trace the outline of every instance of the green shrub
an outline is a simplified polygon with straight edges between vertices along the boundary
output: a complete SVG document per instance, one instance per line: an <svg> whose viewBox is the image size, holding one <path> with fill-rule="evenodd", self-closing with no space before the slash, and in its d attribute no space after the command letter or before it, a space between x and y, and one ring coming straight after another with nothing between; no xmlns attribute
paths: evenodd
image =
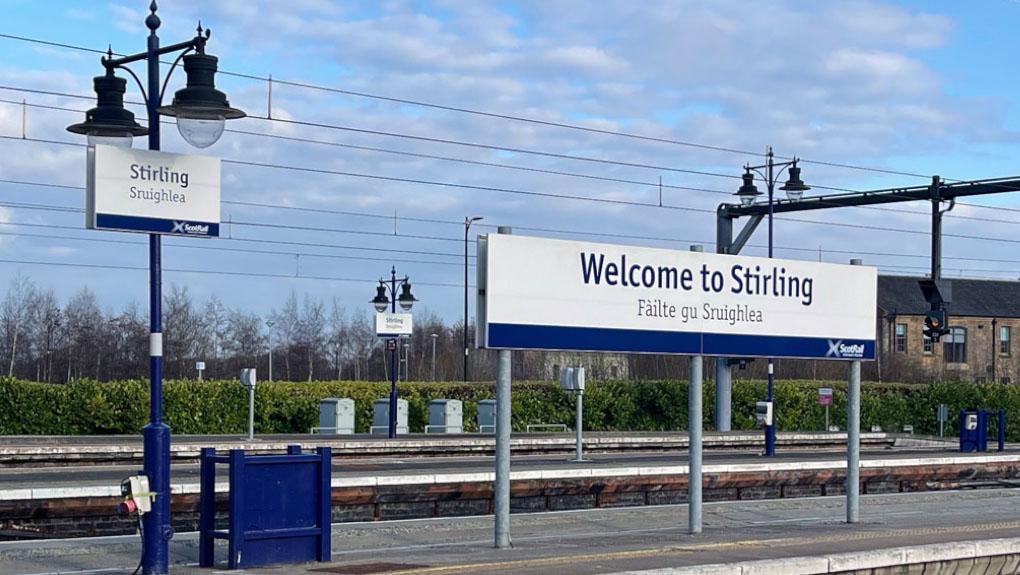
<svg viewBox="0 0 1020 575"><path fill-rule="evenodd" d="M137 434L148 419L148 381L136 380L103 383L81 380L63 386L0 378L0 435ZM1005 409L1008 414L1007 435L1012 442L1020 439L1020 387L953 382L933 384L864 383L862 398L862 430L877 424L887 431L898 431L907 423L919 434L937 433L936 410L938 403L948 403L951 415L965 408ZM585 429L602 431L656 431L685 430L687 426L687 381L590 381L585 394ZM373 401L388 396L388 382L319 382L313 383L261 382L256 391L256 432L261 433L306 433L317 424L318 401L327 397L349 397L356 401L356 431L366 433L371 423ZM243 434L247 428L247 391L236 381L179 381L166 381L164 388L164 418L175 434ZM777 421L780 430L822 430L825 410L817 403L817 387L827 386L834 390L830 422L845 428L846 382L776 381ZM441 397L463 401L465 430L476 431L477 401L495 396L492 383L400 383L399 394L409 402L409 424L412 432L422 432L427 421L429 400ZM550 382L515 382L512 387L513 429L521 431L530 423L560 423L574 427L574 398ZM755 380L734 381L732 414L734 429L754 429L754 404L765 397L765 382ZM711 429L715 387L706 381L703 400L705 429ZM955 434L955 415L946 430Z"/></svg>

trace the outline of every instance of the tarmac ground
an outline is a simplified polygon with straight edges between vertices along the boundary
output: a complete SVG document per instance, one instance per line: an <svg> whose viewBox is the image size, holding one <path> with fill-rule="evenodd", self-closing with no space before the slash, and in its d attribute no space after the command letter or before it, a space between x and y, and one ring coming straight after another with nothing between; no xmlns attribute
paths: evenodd
<svg viewBox="0 0 1020 575"><path fill-rule="evenodd" d="M489 516L379 522L333 525L333 562L230 571L266 575L337 573L521 574L589 575L761 559L799 557L937 543L945 543L1020 536L1020 489L987 490L869 495L862 498L860 524L845 524L845 498L835 497L706 503L704 514L705 532L696 536L686 533L687 505L605 509L513 515L512 522L513 549L493 549L493 518ZM103 574L112 575L132 573L141 547L136 536L0 543L0 573L7 575ZM184 575L215 573L225 569L225 564L211 570L197 568L197 534L181 533L172 542L173 573ZM225 562L225 548L216 550L219 562Z"/></svg>

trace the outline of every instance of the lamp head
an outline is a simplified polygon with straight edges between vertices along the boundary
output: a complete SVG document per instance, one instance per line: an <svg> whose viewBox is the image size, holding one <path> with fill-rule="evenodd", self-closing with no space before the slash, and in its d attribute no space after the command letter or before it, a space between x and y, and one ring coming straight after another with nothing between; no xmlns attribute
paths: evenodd
<svg viewBox="0 0 1020 575"><path fill-rule="evenodd" d="M69 132L86 135L89 145L103 144L130 148L134 137L148 134L148 129L139 125L135 120L134 114L124 108L123 99L126 89L126 80L114 75L112 68L107 68L106 75L94 77L94 87L97 97L97 105L87 111L85 121L66 127Z"/></svg>
<svg viewBox="0 0 1020 575"><path fill-rule="evenodd" d="M176 117L179 132L183 138L195 147L204 148L216 142L222 134L225 120L242 118L246 115L243 111L231 107L224 93L215 88L215 77L218 59L214 56L199 52L183 56L184 69L187 77L186 87L176 92L171 105L159 108L158 112L163 115Z"/></svg>
<svg viewBox="0 0 1020 575"><path fill-rule="evenodd" d="M742 176L742 185L734 195L738 196L742 206L748 207L752 205L761 193L756 187L754 183L754 174L748 169Z"/></svg>
<svg viewBox="0 0 1020 575"><path fill-rule="evenodd" d="M797 164L796 159L789 168L789 176L787 181L780 189L786 191L788 199L795 201L799 201L803 196L803 192L810 189L802 180L800 175L801 169Z"/></svg>
<svg viewBox="0 0 1020 575"><path fill-rule="evenodd" d="M377 312L381 313L385 313L390 303L389 299L387 295L385 286L380 282L380 286L377 286L377 293L371 302L374 306Z"/></svg>
<svg viewBox="0 0 1020 575"><path fill-rule="evenodd" d="M411 292L411 284L405 280L405 281L402 287L401 293L398 299L398 302L404 311L410 311L416 299Z"/></svg>

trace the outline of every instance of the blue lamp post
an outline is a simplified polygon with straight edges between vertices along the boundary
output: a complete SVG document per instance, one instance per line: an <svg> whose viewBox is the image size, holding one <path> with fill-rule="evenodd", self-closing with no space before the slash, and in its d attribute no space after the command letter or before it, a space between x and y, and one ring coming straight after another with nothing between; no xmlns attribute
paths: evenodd
<svg viewBox="0 0 1020 575"><path fill-rule="evenodd" d="M773 258L773 213L775 184L784 170L788 170L788 180L780 189L787 192L787 196L790 201L799 201L806 190L811 189L801 180L797 157L787 162L775 162L772 148L768 147L766 155L767 163L757 166L745 165L745 172L742 177L742 185L735 194L744 206L753 205L760 193L754 183L754 173L759 174L766 182L768 193L768 258ZM777 414L774 403L774 371L773 358L768 358L767 391L766 401L773 405L771 424L765 425L765 455L770 456L775 454L776 431L775 424Z"/></svg>
<svg viewBox="0 0 1020 575"><path fill-rule="evenodd" d="M409 312L417 300L411 292L411 284L407 276L401 279L396 277L395 266L391 270L391 280L387 282L380 279L376 295L371 302L378 313L385 313L388 307L395 314L398 302L403 311ZM396 438L397 424L397 405L398 395L397 391L398 367L397 357L398 351L397 338L388 338L387 343L387 348L390 353L390 381L391 385L389 399L388 438ZM400 290L399 296L396 292Z"/></svg>
<svg viewBox="0 0 1020 575"><path fill-rule="evenodd" d="M89 145L101 144L130 147L134 136L148 135L148 150L160 150L160 115L176 116L179 133L191 145L203 148L215 143L223 132L225 120L245 117L244 112L231 107L224 93L215 88L214 77L217 70L217 58L204 52L210 33L199 25L197 36L187 41L161 48L156 32L161 23L154 0L144 24L150 31L145 52L119 58L113 58L112 49L101 61L106 73L93 79L98 105L87 111L85 121L68 127L69 131L87 136ZM163 421L162 402L161 235L149 235L150 283L150 421L143 429L144 467L154 499L152 511L144 516L142 570L147 575L162 575L169 572L169 541L173 536L170 511L170 429ZM133 114L122 106L127 81L114 75L117 68L127 71L137 82L145 100L148 128L136 124ZM162 106L164 91L174 68L182 62L187 78L186 87L176 92L170 106ZM161 87L159 56L180 52ZM127 65L142 60L148 65L146 86Z"/></svg>

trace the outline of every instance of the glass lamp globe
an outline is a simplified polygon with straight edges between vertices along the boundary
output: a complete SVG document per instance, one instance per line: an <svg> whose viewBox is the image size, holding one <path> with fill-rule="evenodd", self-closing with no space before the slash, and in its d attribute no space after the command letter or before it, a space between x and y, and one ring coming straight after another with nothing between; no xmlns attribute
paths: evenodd
<svg viewBox="0 0 1020 575"><path fill-rule="evenodd" d="M87 142L88 146L103 145L113 146L121 148L131 148L133 145L133 141L134 137L129 135L125 136L99 135L89 134L87 136Z"/></svg>
<svg viewBox="0 0 1020 575"><path fill-rule="evenodd" d="M191 145L197 148L207 148L219 140L225 128L225 117L221 115L211 117L204 115L200 117L183 112L177 115L177 127L181 137Z"/></svg>

